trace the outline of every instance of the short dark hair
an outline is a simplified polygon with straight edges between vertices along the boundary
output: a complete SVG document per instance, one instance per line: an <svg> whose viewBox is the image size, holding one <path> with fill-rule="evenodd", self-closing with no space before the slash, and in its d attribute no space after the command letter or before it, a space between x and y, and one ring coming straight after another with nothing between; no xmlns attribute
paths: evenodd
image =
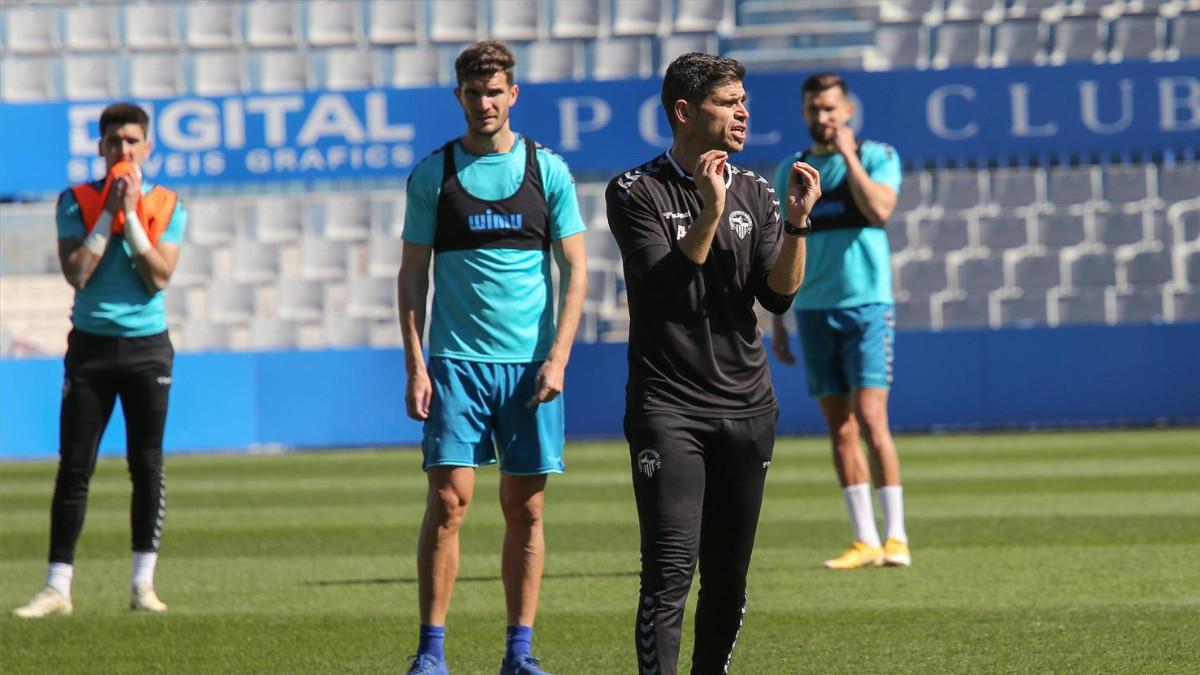
<svg viewBox="0 0 1200 675"><path fill-rule="evenodd" d="M849 90L844 80L840 75L830 72L823 72L812 75L805 80L801 88L802 95L813 94L817 94L826 90L836 87L841 89L843 95L849 95Z"/></svg>
<svg viewBox="0 0 1200 675"><path fill-rule="evenodd" d="M136 124L142 127L144 133L148 135L149 117L145 110L136 104L128 102L119 102L107 106L101 113L99 120L100 133L102 137L111 126L123 126L129 124Z"/></svg>
<svg viewBox="0 0 1200 675"><path fill-rule="evenodd" d="M745 67L737 60L696 52L692 52L678 57L668 67L664 76L662 88L662 103L672 129L676 126L673 108L675 101L682 99L692 104L697 104L709 95L713 89L726 84L743 81L745 76Z"/></svg>
<svg viewBox="0 0 1200 675"><path fill-rule="evenodd" d="M513 73L516 63L516 59L509 49L501 42L493 40L486 40L471 45L462 51L455 61L455 66L457 81L460 85L464 80L474 77L490 77L498 72L505 72L510 85L513 81Z"/></svg>

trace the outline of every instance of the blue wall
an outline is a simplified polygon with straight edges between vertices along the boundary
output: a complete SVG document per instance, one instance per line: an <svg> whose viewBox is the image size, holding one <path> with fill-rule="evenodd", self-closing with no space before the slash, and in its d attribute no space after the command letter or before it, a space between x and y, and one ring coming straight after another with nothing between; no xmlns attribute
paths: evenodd
<svg viewBox="0 0 1200 675"><path fill-rule="evenodd" d="M1075 64L1065 66L846 73L850 87L861 103L855 124L862 135L894 144L902 158L913 161L986 158L995 161L1083 152L1136 155L1153 152L1200 150L1200 60L1161 63ZM462 116L448 87L248 94L216 98L190 97L142 102L152 114L155 151L143 167L149 177L174 187L270 182L403 177L425 155L462 131ZM659 102L661 80L564 82L523 85L513 114L514 128L550 146L564 157L574 172L611 174L647 161L671 144L670 132ZM22 160L0 163L0 196L51 194L104 170L96 152L101 101L0 105L0 127L23 130L5 141L6 154ZM752 113L747 147L736 162L749 166L772 164L811 142L800 116L800 85L806 73L752 73L745 79Z"/></svg>
<svg viewBox="0 0 1200 675"><path fill-rule="evenodd" d="M899 430L994 428L1037 426L1178 423L1200 422L1200 324L1156 325L898 333L896 340L896 380L890 405L893 424ZM187 354L177 357L166 443L169 451L244 450L273 445L308 447L417 444L421 427L405 416L403 358L397 349L309 352ZM52 457L57 451L57 422L62 370L60 359L0 360L0 458ZM624 400L625 344L587 344L576 346L567 378L567 430L572 437L620 437ZM776 386L782 406L781 434L823 432L817 407L805 394L803 368L773 364ZM118 408L101 445L104 454L123 454L124 425Z"/></svg>

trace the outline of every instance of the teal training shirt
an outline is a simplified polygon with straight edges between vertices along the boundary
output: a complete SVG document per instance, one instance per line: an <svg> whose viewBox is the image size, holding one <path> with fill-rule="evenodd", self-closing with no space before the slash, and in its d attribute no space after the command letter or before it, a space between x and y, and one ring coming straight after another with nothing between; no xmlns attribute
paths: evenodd
<svg viewBox="0 0 1200 675"><path fill-rule="evenodd" d="M84 288L76 291L71 320L76 329L93 334L116 337L138 337L157 334L167 330L163 291L150 293L136 269L131 247L122 235L113 235L100 261ZM80 207L69 188L60 194L56 211L57 232L60 239L85 236L86 232ZM178 245L182 243L187 223L187 213L182 201L177 199L174 211L159 241ZM142 193L147 194L155 185L143 181Z"/></svg>
<svg viewBox="0 0 1200 675"><path fill-rule="evenodd" d="M434 257L434 292L430 326L429 355L476 361L516 363L544 360L555 338L554 302L551 297L550 253L539 250L486 248L437 252ZM467 192L481 200L500 201L516 193L524 179L526 159L525 138L519 136L511 151L480 156L469 154L458 141L453 144L454 158L460 183ZM433 246L443 174L442 150L435 151L415 168L409 180L403 239L410 243ZM572 177L563 159L544 147L536 151L551 219L551 239L558 240L585 231ZM470 287L470 294L458 291ZM476 299L483 296L483 307Z"/></svg>
<svg viewBox="0 0 1200 675"><path fill-rule="evenodd" d="M886 229L877 227L822 230L809 235L807 243L805 278L793 304L795 310L847 308L875 303L893 304L890 250ZM901 181L901 170L898 155L892 147L883 143L863 141L861 145L861 160L870 178L899 192ZM846 180L846 163L840 152L827 155L809 154L805 161L820 172L822 192L827 194ZM803 153L797 152L783 160L776 169L774 183L782 201L786 199L790 167Z"/></svg>

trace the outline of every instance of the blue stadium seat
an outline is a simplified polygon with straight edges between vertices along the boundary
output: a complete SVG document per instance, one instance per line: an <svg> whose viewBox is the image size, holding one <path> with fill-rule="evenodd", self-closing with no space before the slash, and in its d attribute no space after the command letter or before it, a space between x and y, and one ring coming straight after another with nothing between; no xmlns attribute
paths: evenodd
<svg viewBox="0 0 1200 675"><path fill-rule="evenodd" d="M1065 257L1070 287L1074 289L1101 289L1116 284L1117 261L1113 253L1105 251L1095 251L1097 252L1069 253Z"/></svg>
<svg viewBox="0 0 1200 675"><path fill-rule="evenodd" d="M1069 62L1100 62L1104 60L1104 32L1105 26L1102 20L1094 16L1065 17L1053 26L1054 44L1050 54L1050 63L1057 65Z"/></svg>
<svg viewBox="0 0 1200 675"><path fill-rule="evenodd" d="M984 256L980 257L966 257L950 263L951 278L955 280L954 288L972 295L1002 289L1005 285L1004 265L1002 258L998 256Z"/></svg>
<svg viewBox="0 0 1200 675"><path fill-rule="evenodd" d="M1138 243L1144 240L1145 234L1144 213L1140 210L1133 211L1115 210L1109 210L1095 213L1096 235L1096 241L1108 247L1113 247Z"/></svg>
<svg viewBox="0 0 1200 675"><path fill-rule="evenodd" d="M1144 289L1148 287L1158 287L1171 281L1173 277L1173 268L1171 250L1164 248L1154 250L1144 250L1128 253L1124 252L1120 257L1120 270L1124 279L1124 286L1136 289Z"/></svg>
<svg viewBox="0 0 1200 675"><path fill-rule="evenodd" d="M909 293L916 296L929 295L947 288L947 277L945 259L940 257L935 257L928 259L915 259L909 260L900 266L897 276L900 288Z"/></svg>
<svg viewBox="0 0 1200 675"><path fill-rule="evenodd" d="M1048 59L1045 32L1040 21L1034 19L1030 20L1008 19L996 25L991 64L995 67L1006 67L1012 65L1041 65Z"/></svg>
<svg viewBox="0 0 1200 675"><path fill-rule="evenodd" d="M1171 45L1166 56L1172 60L1200 55L1200 6L1189 10L1182 11L1173 21L1171 31L1173 35Z"/></svg>
<svg viewBox="0 0 1200 675"><path fill-rule="evenodd" d="M966 249L970 244L970 224L967 218L959 216L949 215L942 218L927 217L915 219L915 244L923 248L935 252L942 253Z"/></svg>
<svg viewBox="0 0 1200 675"><path fill-rule="evenodd" d="M1038 185L1040 171L1033 169L1011 169L1005 168L993 170L991 174L991 187L990 194L993 202L999 207L1010 209L1030 206L1038 202L1039 198Z"/></svg>
<svg viewBox="0 0 1200 675"><path fill-rule="evenodd" d="M1137 291L1125 293L1118 293L1114 294L1115 304L1115 323L1160 323L1164 320L1165 312L1164 297L1162 291Z"/></svg>
<svg viewBox="0 0 1200 675"><path fill-rule="evenodd" d="M1002 9L1005 4L1003 0L946 0L945 15L947 19L956 20L964 19L981 20L988 16L995 10Z"/></svg>
<svg viewBox="0 0 1200 675"><path fill-rule="evenodd" d="M1061 263L1057 252L1041 253L1023 253L1019 251L1013 251L1006 254L1005 260L1006 266L1010 271L1008 276L1015 288L1031 291L1042 291L1059 286L1062 282Z"/></svg>
<svg viewBox="0 0 1200 675"><path fill-rule="evenodd" d="M941 328L987 328L990 323L990 303L986 294L968 294L964 296L941 300L940 304Z"/></svg>
<svg viewBox="0 0 1200 675"><path fill-rule="evenodd" d="M959 170L944 170L934 173L935 185L935 195L939 204L948 211L953 211L971 209L981 205L986 201L981 184L981 179L986 179L986 175L973 169L963 169Z"/></svg>
<svg viewBox="0 0 1200 675"><path fill-rule="evenodd" d="M1159 165L1159 193L1162 199L1169 201L1178 201L1190 199L1200 196L1200 167L1200 163L1177 164L1171 163Z"/></svg>
<svg viewBox="0 0 1200 675"><path fill-rule="evenodd" d="M1044 293L1018 291L999 298L997 304L998 314L997 318L999 327L1021 327L1042 326L1048 324L1047 305L1047 300Z"/></svg>
<svg viewBox="0 0 1200 675"><path fill-rule="evenodd" d="M888 235L889 243L891 250L894 254L907 250L910 246L909 229L909 220L902 215L898 216L894 216L885 224L885 229Z"/></svg>
<svg viewBox="0 0 1200 675"><path fill-rule="evenodd" d="M910 171L903 174L902 181L895 211L896 215L903 215L925 206L928 202L929 195L928 176L925 172L917 171Z"/></svg>
<svg viewBox="0 0 1200 675"><path fill-rule="evenodd" d="M1081 204L1094 198L1095 194L1093 180L1092 166L1056 166L1050 168L1047 173L1047 199L1052 203L1058 206Z"/></svg>
<svg viewBox="0 0 1200 675"><path fill-rule="evenodd" d="M1126 14L1115 19L1111 27L1113 46L1109 55L1110 61L1119 62L1126 59L1139 60L1156 59L1161 58L1163 41L1161 36L1164 32L1160 17L1156 14Z"/></svg>
<svg viewBox="0 0 1200 675"><path fill-rule="evenodd" d="M985 41L982 25L977 22L968 21L943 23L935 32L935 44L931 60L932 67L940 69L955 66L980 66L985 65L984 53Z"/></svg>
<svg viewBox="0 0 1200 675"><path fill-rule="evenodd" d="M997 253L1001 250L1019 248L1028 244L1029 240L1029 230L1027 217L1003 214L998 216L981 217L979 224L980 245Z"/></svg>
<svg viewBox="0 0 1200 675"><path fill-rule="evenodd" d="M1175 321L1200 321L1200 290L1193 286L1193 289L1186 291L1178 291L1172 294L1171 299L1173 310L1173 317Z"/></svg>
<svg viewBox="0 0 1200 675"><path fill-rule="evenodd" d="M1102 167L1103 196L1110 202L1128 202L1141 201L1149 196L1148 177L1145 165L1135 164L1126 165L1122 164L1109 164Z"/></svg>
<svg viewBox="0 0 1200 675"><path fill-rule="evenodd" d="M1105 292L1101 290L1088 290L1069 293L1055 294L1054 306L1058 325L1087 325L1104 324L1108 322Z"/></svg>
<svg viewBox="0 0 1200 675"><path fill-rule="evenodd" d="M683 34L673 34L662 36L656 41L658 49L657 73L663 73L672 61L683 54L694 52L709 53L719 53L717 34L707 33L687 33Z"/></svg>
<svg viewBox="0 0 1200 675"><path fill-rule="evenodd" d="M929 61L928 51L928 29L919 22L906 23L882 24L875 29L875 57L871 62L872 68L881 70L923 68L927 66Z"/></svg>
<svg viewBox="0 0 1200 675"><path fill-rule="evenodd" d="M895 324L897 329L919 329L928 330L932 323L932 310L929 296L914 296L903 299L898 299L895 304Z"/></svg>

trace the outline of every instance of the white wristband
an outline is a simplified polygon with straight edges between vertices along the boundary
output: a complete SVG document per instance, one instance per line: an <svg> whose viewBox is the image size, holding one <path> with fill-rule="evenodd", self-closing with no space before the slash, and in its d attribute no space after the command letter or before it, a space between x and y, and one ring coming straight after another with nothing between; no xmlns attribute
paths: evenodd
<svg viewBox="0 0 1200 675"><path fill-rule="evenodd" d="M111 212L106 210L101 213L91 231L83 241L83 246L99 258L103 256L110 238L113 216Z"/></svg>
<svg viewBox="0 0 1200 675"><path fill-rule="evenodd" d="M124 230L125 238L134 250L136 255L143 256L153 247L137 215L136 211L126 211L125 216L126 220Z"/></svg>

